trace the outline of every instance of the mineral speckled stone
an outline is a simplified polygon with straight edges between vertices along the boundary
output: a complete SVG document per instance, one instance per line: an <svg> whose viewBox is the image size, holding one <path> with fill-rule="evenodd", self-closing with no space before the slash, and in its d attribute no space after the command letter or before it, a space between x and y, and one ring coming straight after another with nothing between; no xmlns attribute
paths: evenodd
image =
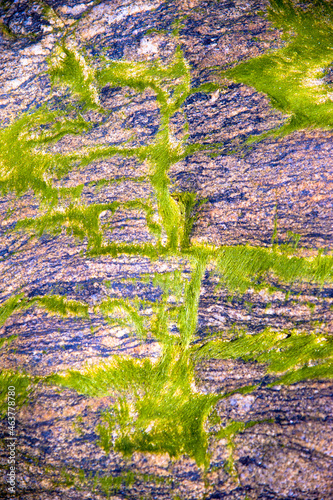
<svg viewBox="0 0 333 500"><path fill-rule="evenodd" d="M0 1L0 235L0 355L1 497L31 500L176 499L330 500L333 496L332 399L333 312L332 271L332 197L333 151L332 124L322 120L320 112L332 113L333 9L330 2L249 0L35 0ZM280 72L286 62L297 76L299 63L306 74L312 67L315 52L326 62L301 83L317 103L317 125L297 126L289 133L278 133L297 121L293 96L261 91L245 83L228 72L242 63L272 53ZM10 483L7 441L15 435L15 482ZM8 387L15 387L15 424L9 418ZM303 44L288 58L280 53L299 37ZM313 27L313 45L307 45Z"/></svg>

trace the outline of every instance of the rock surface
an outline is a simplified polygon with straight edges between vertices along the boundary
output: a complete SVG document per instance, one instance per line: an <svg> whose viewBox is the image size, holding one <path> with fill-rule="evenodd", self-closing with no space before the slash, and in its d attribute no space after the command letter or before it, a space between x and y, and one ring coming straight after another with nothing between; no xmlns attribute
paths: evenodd
<svg viewBox="0 0 333 500"><path fill-rule="evenodd" d="M247 147L245 140L281 125L289 118L272 108L266 96L245 85L223 80L221 84L217 71L282 46L281 33L258 12L267 9L266 0L183 0L37 1L0 2L0 103L2 127L36 105L49 100L51 87L46 61L64 35L78 48L97 60L102 55L114 60L149 61L159 58L166 64L179 43L191 67L192 88L211 81L222 85L216 92L196 92L187 98L180 113L172 118L171 126L175 137L181 137L185 113L188 121L189 143L222 144L216 156L200 151L170 166L171 190L175 192L195 192L204 203L198 208L190 242L220 246L246 244L270 247L276 229L279 244L287 243L291 232L300 235L301 252L311 256L320 248L330 255L332 248L332 196L333 150L332 131L318 129L299 131L281 138L271 137ZM133 485L122 484L111 498L258 499L328 500L333 497L332 383L316 379L287 386L269 386L264 364L212 359L196 364L196 390L206 394L235 393L217 402L216 411L222 422L262 422L235 435L232 442L226 439L210 443L211 463L206 474L187 455L173 461L166 455L135 453L130 460L115 452L107 454L98 446L96 429L101 413L114 401L110 395L94 398L40 383L31 394L28 403L17 412L17 496L26 500L107 499L107 488L92 492L91 483L78 474L101 473L116 477L131 471L136 477ZM31 240L25 233L9 232L20 218L37 216L40 204L30 191L18 200L11 192L1 198L1 302L22 291L30 298L52 293L88 303L91 308L107 297L159 301L162 289L146 277L178 271L186 281L190 279L191 261L172 257L154 260L143 256L85 257L86 242L77 242L64 233ZM23 370L40 378L70 369L82 370L117 354L156 361L162 352L160 344L153 335L142 341L130 327L111 326L97 309L87 318L62 318L36 307L15 313L1 326L0 337L18 336L0 352L1 369ZM285 286L269 275L268 280L275 292L248 290L244 294L231 297L227 288L216 289L216 276L209 268L203 279L199 304L197 342L208 332L229 338L233 325L255 334L269 327L331 335L333 320L331 284L299 283ZM159 126L159 111L153 93L105 86L100 93L104 107L112 112L105 121L82 136L63 137L53 151L67 153L81 146L107 143L117 145L127 140L133 146L152 143ZM64 187L84 183L82 196L86 203L153 199L148 167L135 159L116 156L73 171L62 181ZM122 209L115 212L109 242L148 243L154 241L143 210ZM6 463L7 420L2 419L1 459ZM95 190L91 184L112 175L118 181ZM244 385L257 385L251 394L236 393ZM6 499L8 485L2 482L0 493ZM71 476L65 485L64 470Z"/></svg>

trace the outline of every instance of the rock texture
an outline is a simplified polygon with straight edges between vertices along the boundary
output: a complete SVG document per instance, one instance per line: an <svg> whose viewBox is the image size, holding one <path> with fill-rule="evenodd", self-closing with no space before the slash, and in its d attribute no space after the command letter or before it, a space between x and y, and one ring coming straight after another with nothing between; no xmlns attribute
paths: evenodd
<svg viewBox="0 0 333 500"><path fill-rule="evenodd" d="M172 192L195 192L204 203L198 208L190 241L218 246L246 244L270 247L276 229L278 244L287 243L290 232L299 234L302 253L311 256L319 248L330 254L332 247L332 132L327 130L307 130L245 146L246 139L282 124L288 118L271 107L267 97L244 85L222 80L217 71L282 46L281 33L259 13L267 8L266 0L172 0L22 1L0 2L0 121L2 128L37 104L49 101L51 86L46 61L64 36L97 60L103 55L114 60L150 61L158 58L167 63L179 43L191 67L192 88L213 81L221 87L212 93L198 92L188 96L182 108L189 125L189 143L222 144L216 156L200 151L171 166ZM231 444L226 439L210 443L211 465L205 473L187 456L172 461L168 455L135 453L130 460L113 451L108 455L98 446L96 428L102 412L113 402L112 396L93 398L39 383L17 415L17 498L29 500L108 499L107 487L92 489L89 473L117 477L132 472L136 480L109 492L114 500L148 498L220 499L328 500L333 497L332 383L314 380L286 386L268 387L265 366L240 360L204 360L196 366L196 390L217 395L235 390L235 394L218 402L216 411L222 422L263 422L235 435ZM30 192L18 200L11 192L1 198L1 302L22 291L30 298L52 293L87 302L91 308L106 297L159 301L163 291L146 277L177 271L188 281L191 269L189 260L170 257L153 261L144 256L85 257L86 243L64 234L31 239L24 233L10 232L20 218L37 216L39 203ZM1 368L23 370L32 375L41 377L71 369L79 370L118 355L155 360L161 355L161 346L153 336L143 341L129 328L110 325L97 310L88 318L61 318L37 307L14 313L0 329L1 338L17 335L9 346L4 345L0 352ZM235 326L256 334L266 327L332 334L332 285L299 282L286 286L269 276L274 292L247 290L246 294L231 296L226 288L217 289L213 269L207 269L202 285L199 304L197 342L209 332L230 339L230 329ZM113 112L106 121L82 136L65 137L55 145L56 151L66 153L80 146L107 142L116 145L130 139L134 145L151 144L158 129L159 113L153 93L105 86L100 93L103 105ZM83 182L83 198L87 203L152 199L147 167L133 158L116 158L100 161L72 172L62 181L67 187ZM154 242L142 210L117 210L110 241L133 243ZM1 420L1 458L6 465L7 455L5 444L7 420ZM184 115L173 116L171 125L174 135L181 137ZM118 180L97 190L91 186L108 175ZM243 384L258 386L251 394L236 393ZM2 472L1 498L10 498ZM170 36L178 28L178 36Z"/></svg>

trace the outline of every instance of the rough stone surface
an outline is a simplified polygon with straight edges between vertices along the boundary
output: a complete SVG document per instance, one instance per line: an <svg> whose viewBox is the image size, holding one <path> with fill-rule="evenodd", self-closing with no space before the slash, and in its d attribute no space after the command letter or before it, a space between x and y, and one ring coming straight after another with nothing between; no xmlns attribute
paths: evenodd
<svg viewBox="0 0 333 500"><path fill-rule="evenodd" d="M111 499L170 498L198 499L327 500L333 498L332 427L332 383L315 381L269 388L264 385L265 366L236 360L211 360L197 365L197 389L207 394L235 391L245 384L263 384L250 394L236 394L219 402L216 410L223 422L273 420L247 429L235 437L233 452L237 478L227 473L225 466L229 453L225 440L211 445L212 465L206 476L187 456L173 462L166 456L135 454L130 461L113 452L107 457L97 444L96 426L102 411L112 402L112 398L87 398L69 390L59 391L52 387L38 386L18 415L18 498L29 500L106 499L106 494L60 484L61 470L83 469L86 474L102 471L111 475L133 470L140 478L130 490L122 488ZM200 207L190 240L217 245L251 244L269 247L276 224L280 243L286 242L288 230L301 235L300 245L307 256L315 249L332 250L332 202L333 144L331 131L315 130L301 131L282 138L270 138L232 155L229 151L239 148L251 134L258 135L283 123L287 118L270 106L267 97L244 85L225 82L222 89L212 94L195 93L182 106L189 122L189 142L223 143L224 153L212 158L200 152L172 166L170 173L174 191L191 191L207 201ZM92 56L104 52L108 58L146 61L158 58L166 62L179 42L191 66L194 87L217 79L213 66L225 69L237 61L248 59L283 45L280 32L258 13L268 5L264 0L182 0L115 0L95 2L69 0L0 2L0 106L0 122L3 127L21 113L48 99L50 87L46 60L63 34L76 33L76 44ZM10 193L0 201L1 225L1 302L21 289L31 297L51 292L94 304L106 297L136 297L156 302L162 291L151 283L136 282L142 275L180 270L186 278L190 272L189 263L174 259L152 262L143 257L101 257L97 259L82 257L83 242L76 243L65 234L28 241L27 235L7 232L20 218L36 216L40 204L29 193L18 201ZM39 377L69 369L81 369L116 354L154 359L160 355L160 344L152 338L142 342L129 329L113 327L96 313L89 320L63 319L36 308L12 315L0 330L1 338L16 334L17 338L0 352L1 368L24 370ZM267 326L332 334L332 287L298 283L274 293L249 291L230 300L227 289L215 290L214 273L206 273L201 290L198 321L198 339L208 331L227 335L234 324L256 334ZM132 137L130 145L149 144L157 130L159 117L155 99L151 94L105 87L102 91L103 104L114 111L106 123L82 137L63 138L55 147L67 152L80 145L107 142L116 145ZM150 199L152 190L148 181L134 182L149 173L137 160L116 158L72 172L65 181L67 186L84 183L83 199L102 202L119 200ZM116 211L110 241L146 243L152 241L143 212L136 210ZM96 196L88 183L103 179L107 174L126 181L102 187ZM178 41L169 37L174 21L183 17ZM153 483L145 474L166 477L164 484ZM181 129L183 117L177 116L173 124L175 134ZM1 438L6 436L6 421L2 421ZM0 487L1 498L7 498L4 483ZM6 449L1 447L1 460L6 461ZM332 71L327 71L326 82L331 82ZM45 3L53 9L46 16Z"/></svg>

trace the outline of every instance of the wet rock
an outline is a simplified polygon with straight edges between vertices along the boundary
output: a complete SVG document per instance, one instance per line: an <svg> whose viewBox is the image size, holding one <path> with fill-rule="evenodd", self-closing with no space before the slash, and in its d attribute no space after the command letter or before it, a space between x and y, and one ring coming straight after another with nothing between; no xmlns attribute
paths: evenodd
<svg viewBox="0 0 333 500"><path fill-rule="evenodd" d="M332 132L327 130L303 130L281 138L272 137L246 147L245 141L284 124L289 117L272 108L267 97L244 85L220 79L222 69L282 46L281 33L259 13L267 7L267 1L220 0L148 1L106 0L91 2L70 0L22 1L0 3L2 33L0 43L0 89L1 126L47 101L55 108L64 97L57 88L51 100L47 59L65 32L100 68L104 54L115 62L124 59L144 62L159 59L166 65L179 43L191 67L192 88L209 83L219 84L219 90L190 94L169 125L174 137L180 140L187 120L189 144L202 143L208 147L171 166L171 192L195 192L203 204L197 209L191 242L218 246L248 244L269 247L272 243L289 244L292 233L300 236L299 245L304 255L312 257L320 247L329 253L332 246ZM133 472L136 482L129 488L123 482L112 498L179 498L274 499L324 500L332 498L332 451L329 438L332 432L331 383L315 380L287 386L267 387L273 378L264 365L240 360L207 360L196 365L196 391L217 396L234 391L232 396L219 400L216 411L223 425L231 421L257 424L234 435L232 442L210 440L211 466L206 474L186 455L172 462L167 455L135 453L130 461L117 452L106 455L98 444L97 428L102 412L114 402L111 396L96 399L40 383L27 405L18 411L19 457L18 494L27 499L106 499L106 490L95 491L78 476L81 469L86 477L101 472L114 477ZM36 307L13 314L0 330L0 338L18 335L8 347L2 347L0 358L2 369L21 369L40 377L99 364L120 355L155 362L161 354L161 345L152 334L144 341L132 327L111 324L95 307L102 299L117 298L142 301L149 316L162 296L163 288L153 283L153 278L177 271L185 281L190 279L190 261L184 258L149 259L142 256L86 257L87 241L76 241L67 234L46 234L40 239L29 239L26 234L11 232L18 220L39 215L40 203L30 192L18 200L9 193L1 199L1 302L22 291L31 299L52 294L89 304L90 318L61 318ZM290 285L268 275L267 282L274 291L248 289L243 295L217 286L218 278L211 269L202 282L195 342L203 342L207 336L231 339L235 326L254 334L270 328L332 334L332 285L296 282ZM107 112L102 118L91 112L92 129L83 134L66 136L50 147L53 153L66 154L84 146L103 145L138 147L153 143L161 118L153 91L140 92L126 87L105 85L100 89L100 101ZM159 222L148 167L135 159L116 156L70 171L56 186L71 187L82 184L82 200L86 203L132 202L137 199L151 204L154 222ZM113 229L106 233L109 243L156 244L143 210L123 208L112 215ZM245 384L258 386L250 395L237 393ZM106 211L101 216L102 223L110 224L111 214ZM234 474L230 470L230 448L233 452ZM331 83L331 69L326 70L325 81ZM112 177L116 182L104 185L102 180ZM2 434L6 433L6 420L2 420ZM73 475L65 481L63 470ZM172 295L169 303L177 304Z"/></svg>

